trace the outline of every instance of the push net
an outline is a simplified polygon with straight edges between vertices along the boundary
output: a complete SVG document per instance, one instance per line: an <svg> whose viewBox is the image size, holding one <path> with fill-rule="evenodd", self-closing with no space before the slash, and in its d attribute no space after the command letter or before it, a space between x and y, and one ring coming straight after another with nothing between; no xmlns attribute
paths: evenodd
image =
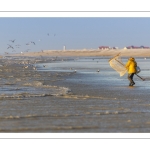
<svg viewBox="0 0 150 150"><path fill-rule="evenodd" d="M127 72L127 68L126 70L124 63L123 65L120 55L119 54L117 55L111 59L109 61L110 66L116 71L120 74L120 76L126 75L124 74Z"/></svg>

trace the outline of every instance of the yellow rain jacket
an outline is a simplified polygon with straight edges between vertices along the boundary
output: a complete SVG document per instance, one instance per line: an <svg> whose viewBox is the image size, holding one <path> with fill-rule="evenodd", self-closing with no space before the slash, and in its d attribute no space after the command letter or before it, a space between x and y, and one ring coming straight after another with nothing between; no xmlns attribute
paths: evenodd
<svg viewBox="0 0 150 150"><path fill-rule="evenodd" d="M129 74L130 73L136 73L136 70L137 64L134 58L129 58L128 62L127 62L125 67L127 68Z"/></svg>

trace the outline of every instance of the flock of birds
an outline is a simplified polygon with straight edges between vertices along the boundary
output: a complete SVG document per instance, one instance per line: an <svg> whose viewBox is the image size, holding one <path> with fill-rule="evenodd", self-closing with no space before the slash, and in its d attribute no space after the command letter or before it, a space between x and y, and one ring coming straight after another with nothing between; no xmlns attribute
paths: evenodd
<svg viewBox="0 0 150 150"><path fill-rule="evenodd" d="M10 50L11 48L12 52L16 52L16 49L21 48L21 45L19 44L13 45L16 43L16 39L12 39L14 40L8 40L12 43L11 44L7 44L7 50ZM29 46L34 45L35 47L36 43L33 41L29 41L31 42L28 42L24 45ZM28 48L28 49L25 50L25 52L29 52L27 51L32 50ZM9 54L11 52L5 52L5 54ZM49 32L48 34L47 32L47 36L50 36ZM56 35L57 34L53 34L54 38ZM37 40L40 42L41 40L42 39ZM22 53L23 53L23 51L19 52ZM42 49L41 51L43 51Z"/></svg>
<svg viewBox="0 0 150 150"><path fill-rule="evenodd" d="M12 52L16 52L15 48L16 50L16 48L20 48L21 45L17 44L18 45L13 45L7 44L8 45L7 49L12 49ZM35 45L35 42L31 41L25 44L28 46L31 44ZM15 38L14 40L8 40L12 42L12 44L15 42ZM31 49L27 49L26 52L27 52ZM5 52L5 54L10 54L7 52ZM22 52L21 51L21 53L22 53Z"/></svg>
<svg viewBox="0 0 150 150"><path fill-rule="evenodd" d="M26 69L32 69L30 70L34 69L32 70L37 71L38 69L43 67L44 68L48 68L49 66L45 64L41 65L43 66L39 65L37 65L41 62L41 59L37 58L31 58L29 59L25 57L24 56L21 60L19 59L8 57L4 58L8 60L6 62L5 60L5 65L4 65L5 67L10 65L13 64L21 65L21 66L23 70ZM49 62L61 61L62 60L58 58L58 57L55 57L51 58L46 58L45 60L45 57L42 61L44 60L44 61ZM77 72L76 68L70 68L70 70L71 70L75 73ZM99 69L95 72L100 72L100 69ZM65 60L63 59L62 59L63 62Z"/></svg>
<svg viewBox="0 0 150 150"><path fill-rule="evenodd" d="M12 39L14 40L8 40L12 43L10 44L6 44L8 45L7 49L11 49L12 51L13 52L17 52L15 50L16 48L20 48L22 46L19 44L14 45L14 44L16 40L17 39ZM30 67L34 68L33 69L33 70L37 70L37 68L35 64L36 64L36 60L33 64L29 63L29 61L22 61L21 64L23 64L23 68L26 69ZM28 42L24 45L28 46L32 45L36 45L37 44L33 41L29 41L31 42ZM28 49L24 52L27 52L31 49ZM48 34L47 32L47 36L50 36L49 32ZM9 54L9 52L5 52L5 54ZM52 61L56 60L57 58L56 56L56 59L52 59ZM46 66L47 65L43 65L44 69ZM78 70L74 70L75 74L77 71ZM97 71L98 72L100 72L99 68ZM56 35L57 34L52 35L55 37ZM24 53L22 51L19 53ZM41 50L42 52L44 51L42 50ZM41 41L40 39L39 41ZM72 68L71 69L72 71Z"/></svg>

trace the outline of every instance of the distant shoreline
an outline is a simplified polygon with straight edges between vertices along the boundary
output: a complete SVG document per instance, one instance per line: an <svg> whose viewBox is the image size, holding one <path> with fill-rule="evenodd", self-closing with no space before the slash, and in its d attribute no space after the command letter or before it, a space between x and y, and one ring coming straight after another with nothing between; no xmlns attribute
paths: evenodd
<svg viewBox="0 0 150 150"><path fill-rule="evenodd" d="M120 53L121 56L125 56L130 57L130 56L135 57L150 57L150 49L110 49L106 50L94 49L82 49L80 50L45 50L37 52L25 52L17 54L11 54L11 56L29 56L33 57L40 56L59 56L57 57L65 56L69 57L70 56L90 56L88 57L93 56L112 56L116 55Z"/></svg>

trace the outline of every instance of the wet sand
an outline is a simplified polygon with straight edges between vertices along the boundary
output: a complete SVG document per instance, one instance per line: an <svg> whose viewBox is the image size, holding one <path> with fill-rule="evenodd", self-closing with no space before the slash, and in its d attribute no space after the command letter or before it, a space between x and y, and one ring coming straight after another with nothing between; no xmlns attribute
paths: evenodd
<svg viewBox="0 0 150 150"><path fill-rule="evenodd" d="M25 133L82 133L150 133L150 112L149 91L150 79L148 76L149 70L149 66L145 65L145 58L137 59L139 64L143 69L141 76L146 78L146 82L141 81L139 78L135 77L136 84L133 88L128 87L128 82L126 76L122 78L113 70L112 70L108 64L109 57L104 57L98 58L88 57L88 59L81 57L76 60L76 57L34 57L30 58L18 57L15 59L9 58L1 59L0 74L1 93L0 94L0 132L18 133L16 132ZM84 61L87 68L78 68L76 72L74 70L66 71L62 71L68 66L62 66L61 70L59 66L64 63L71 64L77 64L77 60L81 65L83 62L79 60L83 58ZM53 65L59 64L57 69L53 70L45 71L45 67L40 68L40 65L44 64L49 63L51 69ZM97 63L100 68L100 73L96 72L97 68L93 68L89 64L93 63L94 67ZM30 63L29 68L24 68ZM148 58L146 64L148 64L150 60ZM36 66L36 70L32 69ZM86 65L87 61L88 65Z"/></svg>

